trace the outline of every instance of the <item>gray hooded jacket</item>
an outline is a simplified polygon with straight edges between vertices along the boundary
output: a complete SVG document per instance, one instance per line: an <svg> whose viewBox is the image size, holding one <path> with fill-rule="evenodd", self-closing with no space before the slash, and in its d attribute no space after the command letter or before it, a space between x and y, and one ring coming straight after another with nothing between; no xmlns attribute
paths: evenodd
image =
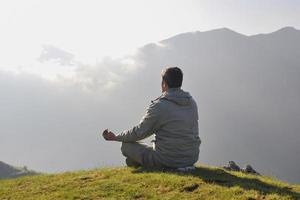
<svg viewBox="0 0 300 200"><path fill-rule="evenodd" d="M152 102L147 109L146 113L141 120L138 125L129 130L126 130L116 136L118 141L127 142L133 142L141 140L155 133L155 144L154 148L157 157L162 164L169 167L181 167L190 166L197 162L199 154L199 148L201 141L199 137L198 118L198 111L196 102L189 93L184 91L180 88L169 88L158 98L152 101Z"/></svg>

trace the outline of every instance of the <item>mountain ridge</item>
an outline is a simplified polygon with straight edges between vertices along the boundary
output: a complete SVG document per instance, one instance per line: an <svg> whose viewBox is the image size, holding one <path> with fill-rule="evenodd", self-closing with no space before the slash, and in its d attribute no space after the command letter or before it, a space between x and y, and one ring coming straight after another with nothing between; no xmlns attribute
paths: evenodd
<svg viewBox="0 0 300 200"><path fill-rule="evenodd" d="M22 176L33 175L37 174L37 173L31 170L28 170L27 167L15 167L3 162L4 161L0 161L0 179L15 178Z"/></svg>
<svg viewBox="0 0 300 200"><path fill-rule="evenodd" d="M163 42L178 38L178 37L187 36L193 35L198 36L205 34L223 34L234 35L247 38L248 37L252 37L264 35L268 35L285 32L286 33L290 33L295 32L300 33L300 30L295 28L295 27L290 26L286 26L274 31L266 33L253 34L249 35L243 34L226 27L218 28L210 30L204 31L196 31L180 33L163 40L159 41L159 43L163 43Z"/></svg>

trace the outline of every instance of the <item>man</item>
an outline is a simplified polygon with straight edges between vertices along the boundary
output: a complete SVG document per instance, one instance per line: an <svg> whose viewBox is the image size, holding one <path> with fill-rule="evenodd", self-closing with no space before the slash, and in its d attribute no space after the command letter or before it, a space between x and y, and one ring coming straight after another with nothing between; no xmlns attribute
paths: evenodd
<svg viewBox="0 0 300 200"><path fill-rule="evenodd" d="M163 70L161 74L162 78L161 87L163 94L152 102L147 109L146 113L141 120L138 125L129 130L126 130L117 135L107 129L103 131L103 136L106 140L113 141L118 141L122 142L121 150L124 156L127 157L126 162L128 166L141 166L152 168L184 168L193 166L198 159L199 153L199 147L201 142L198 131L198 115L197 104L190 94L181 89L183 78L183 72L177 67L173 67ZM153 134L156 136L152 147L138 141L148 137Z"/></svg>

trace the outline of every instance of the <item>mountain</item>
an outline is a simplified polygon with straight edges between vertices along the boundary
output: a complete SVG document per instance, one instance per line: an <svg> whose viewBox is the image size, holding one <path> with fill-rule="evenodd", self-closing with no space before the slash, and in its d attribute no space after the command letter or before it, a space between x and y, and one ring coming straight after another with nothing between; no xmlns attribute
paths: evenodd
<svg viewBox="0 0 300 200"><path fill-rule="evenodd" d="M0 179L13 178L19 177L22 176L32 175L37 174L37 173L31 170L28 170L27 167L19 168L21 167L15 167L7 164L1 161L0 162Z"/></svg>
<svg viewBox="0 0 300 200"><path fill-rule="evenodd" d="M160 83L159 71L165 66L178 66L182 68L184 73L183 89L190 91L198 103L200 131L200 136L203 142L201 145L200 162L208 163L214 165L221 165L229 160L236 160L242 164L252 164L265 174L271 175L287 180L300 183L300 138L299 134L300 124L300 31L290 26L271 33L248 36L237 33L229 29L225 28L204 32L193 32L181 34L159 42L147 45L141 48L135 58L137 63L143 63L143 68L138 72L139 76L132 84L127 86L140 96L155 96L154 83ZM137 83L142 83L147 89L139 87Z"/></svg>
<svg viewBox="0 0 300 200"><path fill-rule="evenodd" d="M233 172L225 171L219 168L198 166L194 172L188 174L169 172L149 171L141 169L124 168L109 168L57 174L26 177L10 180L0 181L0 199L12 199L16 200L37 199L208 199L220 199L224 200L231 199L271 199L275 200L292 199L300 199L300 185L292 185L269 178L265 177L257 177L253 175L246 175L239 172Z"/></svg>

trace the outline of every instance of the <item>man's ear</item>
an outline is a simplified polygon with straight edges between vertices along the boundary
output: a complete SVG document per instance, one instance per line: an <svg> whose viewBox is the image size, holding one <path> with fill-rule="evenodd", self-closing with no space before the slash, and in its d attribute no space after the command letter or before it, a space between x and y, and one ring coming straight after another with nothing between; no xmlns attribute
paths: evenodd
<svg viewBox="0 0 300 200"><path fill-rule="evenodd" d="M163 80L164 87L167 88L168 88L168 86L166 82L164 81Z"/></svg>
<svg viewBox="0 0 300 200"><path fill-rule="evenodd" d="M163 79L162 81L162 86L165 87L166 87L166 83Z"/></svg>

